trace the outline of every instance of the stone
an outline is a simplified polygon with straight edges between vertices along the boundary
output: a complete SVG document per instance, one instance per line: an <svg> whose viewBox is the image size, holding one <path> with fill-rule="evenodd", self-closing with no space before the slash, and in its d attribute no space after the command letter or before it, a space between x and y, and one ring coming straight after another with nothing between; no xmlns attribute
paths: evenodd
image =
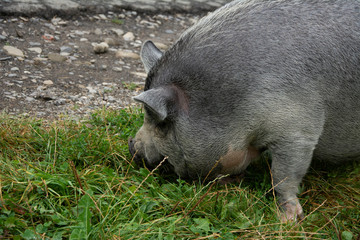
<svg viewBox="0 0 360 240"><path fill-rule="evenodd" d="M29 102L31 102L35 100L33 97L26 97L25 100Z"/></svg>
<svg viewBox="0 0 360 240"><path fill-rule="evenodd" d="M88 33L89 32L84 31L76 30L73 32L77 35L81 36Z"/></svg>
<svg viewBox="0 0 360 240"><path fill-rule="evenodd" d="M110 30L119 36L119 37L123 35L124 33L125 32L121 29L117 29L113 28Z"/></svg>
<svg viewBox="0 0 360 240"><path fill-rule="evenodd" d="M3 48L5 51L7 55L11 56L20 57L24 58L24 53L19 49L12 46L4 46Z"/></svg>
<svg viewBox="0 0 360 240"><path fill-rule="evenodd" d="M103 14L99 14L99 18L103 20L107 20L107 17Z"/></svg>
<svg viewBox="0 0 360 240"><path fill-rule="evenodd" d="M100 28L96 28L94 31L94 34L97 35L102 35L103 34L101 29Z"/></svg>
<svg viewBox="0 0 360 240"><path fill-rule="evenodd" d="M119 58L127 58L136 59L140 59L140 56L137 54L131 51L127 50L118 50L116 53L116 57Z"/></svg>
<svg viewBox="0 0 360 240"><path fill-rule="evenodd" d="M63 62L68 58L65 56L63 56L57 53L50 53L49 52L48 57L51 61L58 62Z"/></svg>
<svg viewBox="0 0 360 240"><path fill-rule="evenodd" d="M0 34L0 41L3 41L7 39L7 37L3 35Z"/></svg>
<svg viewBox="0 0 360 240"><path fill-rule="evenodd" d="M154 43L159 49L163 50L167 50L168 48L168 46L160 42L154 42Z"/></svg>
<svg viewBox="0 0 360 240"><path fill-rule="evenodd" d="M144 78L148 77L147 76L147 74L142 72L131 72L131 74L132 74L139 77Z"/></svg>
<svg viewBox="0 0 360 240"><path fill-rule="evenodd" d="M29 45L33 47L37 46L41 46L41 43L37 42L29 42Z"/></svg>
<svg viewBox="0 0 360 240"><path fill-rule="evenodd" d="M55 104L53 105L59 106L60 105L64 105L66 103L66 99L62 98L58 99L56 99L53 103Z"/></svg>
<svg viewBox="0 0 360 240"><path fill-rule="evenodd" d="M116 98L115 98L112 96L107 96L106 101L111 102L116 102Z"/></svg>
<svg viewBox="0 0 360 240"><path fill-rule="evenodd" d="M126 41L134 41L135 37L133 33L131 32L127 32L127 33L123 35L123 39Z"/></svg>
<svg viewBox="0 0 360 240"><path fill-rule="evenodd" d="M99 44L95 43L93 46L93 48L94 52L98 54L100 53L104 53L108 51L109 47L109 46L106 42L102 42Z"/></svg>
<svg viewBox="0 0 360 240"><path fill-rule="evenodd" d="M48 85L53 85L54 84L52 80L45 80L43 83L43 84Z"/></svg>
<svg viewBox="0 0 360 240"><path fill-rule="evenodd" d="M16 98L16 97L9 95L4 96L13 100L17 99Z"/></svg>
<svg viewBox="0 0 360 240"><path fill-rule="evenodd" d="M61 19L62 18L54 17L51 21L52 24L56 26L57 25L64 25L62 26L67 25L67 22Z"/></svg>
<svg viewBox="0 0 360 240"><path fill-rule="evenodd" d="M112 38L105 38L104 41L106 43L110 46L114 46L117 45L115 40Z"/></svg>
<svg viewBox="0 0 360 240"><path fill-rule="evenodd" d="M19 73L20 69L17 67L13 67L9 70L12 71L18 71Z"/></svg>
<svg viewBox="0 0 360 240"><path fill-rule="evenodd" d="M121 72L123 69L120 67L113 67L112 70L116 72Z"/></svg>
<svg viewBox="0 0 360 240"><path fill-rule="evenodd" d="M72 53L70 52L72 52L72 48L68 46L61 46L60 48L60 52Z"/></svg>
<svg viewBox="0 0 360 240"><path fill-rule="evenodd" d="M28 48L28 50L34 52L38 54L41 54L42 53L42 49L39 47L30 47L32 48Z"/></svg>
<svg viewBox="0 0 360 240"><path fill-rule="evenodd" d="M91 86L87 86L86 88L88 89L89 93L97 93L97 90L95 89Z"/></svg>
<svg viewBox="0 0 360 240"><path fill-rule="evenodd" d="M33 57L34 65L40 65L38 66L44 65L45 65L45 64L48 59L47 58L35 57L34 59Z"/></svg>

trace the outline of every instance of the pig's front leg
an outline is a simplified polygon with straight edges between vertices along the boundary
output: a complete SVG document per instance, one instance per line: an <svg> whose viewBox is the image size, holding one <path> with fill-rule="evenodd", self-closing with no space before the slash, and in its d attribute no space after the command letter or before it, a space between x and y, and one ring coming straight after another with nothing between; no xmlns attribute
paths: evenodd
<svg viewBox="0 0 360 240"><path fill-rule="evenodd" d="M271 147L272 157L272 172L273 182L279 203L281 208L280 219L283 222L294 221L302 219L304 215L302 208L297 197L298 189L303 177L306 173L310 165L314 149L317 142L316 140L295 139L276 144Z"/></svg>

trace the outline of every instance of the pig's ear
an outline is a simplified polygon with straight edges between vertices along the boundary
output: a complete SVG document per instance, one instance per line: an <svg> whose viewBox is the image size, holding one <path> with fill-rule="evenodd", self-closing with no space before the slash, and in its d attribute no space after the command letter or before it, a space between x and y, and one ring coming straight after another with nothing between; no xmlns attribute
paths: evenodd
<svg viewBox="0 0 360 240"><path fill-rule="evenodd" d="M155 88L157 89L152 89L148 90L133 98L136 101L142 103L156 116L157 120L163 121L167 117L169 112L168 109L168 105L171 101L172 100L171 93L169 89L163 88Z"/></svg>
<svg viewBox="0 0 360 240"><path fill-rule="evenodd" d="M143 45L140 53L141 59L143 63L146 73L150 72L149 71L161 57L163 54L155 45L152 41L146 41Z"/></svg>

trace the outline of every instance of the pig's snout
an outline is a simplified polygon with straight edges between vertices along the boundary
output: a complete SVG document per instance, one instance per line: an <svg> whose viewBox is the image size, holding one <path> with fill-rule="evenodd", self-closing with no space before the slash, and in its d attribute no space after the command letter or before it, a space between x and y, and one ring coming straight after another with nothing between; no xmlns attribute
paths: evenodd
<svg viewBox="0 0 360 240"><path fill-rule="evenodd" d="M145 157L141 152L142 149L136 149L135 146L136 140L131 137L128 138L128 143L129 151L131 155L133 158L133 160L137 166L141 167L145 167L151 170L155 168L160 162L164 157L162 155L161 157L158 161L151 163L148 158ZM174 170L172 166L166 161L165 164L164 162L159 170L159 171L163 173L170 173L174 172Z"/></svg>
<svg viewBox="0 0 360 240"><path fill-rule="evenodd" d="M133 155L134 157L134 155L136 152L134 144L135 142L132 137L129 137L128 139L128 143L129 151L132 157Z"/></svg>
<svg viewBox="0 0 360 240"><path fill-rule="evenodd" d="M139 154L135 148L135 140L131 137L128 138L128 143L129 151L136 165L141 166L143 166L143 156L140 155L142 154ZM144 158L144 160L146 164L146 160Z"/></svg>

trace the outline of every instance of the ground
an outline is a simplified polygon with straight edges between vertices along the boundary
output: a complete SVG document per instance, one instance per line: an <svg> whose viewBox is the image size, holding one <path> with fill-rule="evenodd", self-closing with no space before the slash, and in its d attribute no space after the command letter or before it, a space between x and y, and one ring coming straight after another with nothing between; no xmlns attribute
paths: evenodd
<svg viewBox="0 0 360 240"><path fill-rule="evenodd" d="M75 19L63 19L55 17L51 19L46 19L35 17L11 17L0 19L0 111L18 115L22 114L45 118L52 118L60 115L81 116L88 113L97 108L107 107L116 109L130 106L135 104L131 98L142 91L146 76L139 55L142 43L147 40L152 40L165 51L180 35L187 28L197 21L198 15L181 14L171 15L155 14L151 15L138 13L133 11L123 11L118 13L109 12L105 14L79 16ZM93 45L106 41L110 47L106 53L95 53ZM6 50L10 46L19 49L25 56L13 56Z"/></svg>

